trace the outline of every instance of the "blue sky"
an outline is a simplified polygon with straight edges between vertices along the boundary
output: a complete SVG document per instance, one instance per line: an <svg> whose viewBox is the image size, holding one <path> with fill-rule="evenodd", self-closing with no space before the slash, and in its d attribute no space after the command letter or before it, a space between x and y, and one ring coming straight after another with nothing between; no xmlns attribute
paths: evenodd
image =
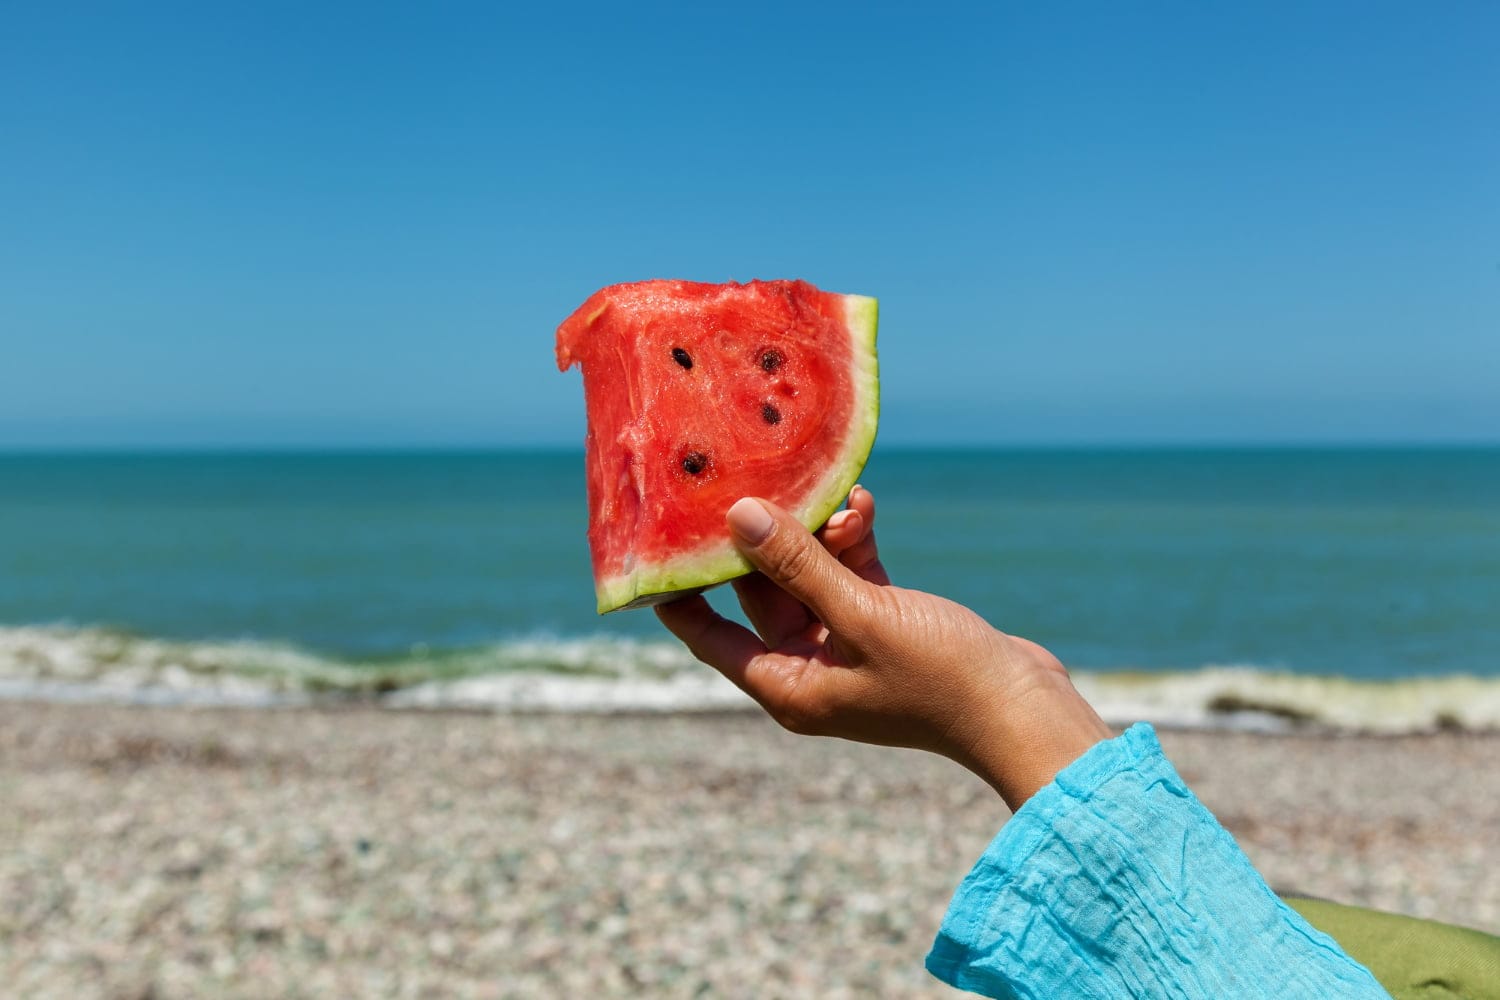
<svg viewBox="0 0 1500 1000"><path fill-rule="evenodd" d="M881 298L884 443L1500 441L1500 7L1490 4L807 5L500 5L8 3L0 36L0 446L422 445L577 444L582 435L581 381L552 367L554 327L597 286L656 275L718 280L789 276Z"/></svg>

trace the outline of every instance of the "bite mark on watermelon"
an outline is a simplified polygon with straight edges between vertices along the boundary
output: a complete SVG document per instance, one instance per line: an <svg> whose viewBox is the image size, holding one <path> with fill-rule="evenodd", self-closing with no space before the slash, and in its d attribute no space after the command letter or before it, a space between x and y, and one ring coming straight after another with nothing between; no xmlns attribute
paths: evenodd
<svg viewBox="0 0 1500 1000"><path fill-rule="evenodd" d="M659 280L609 286L592 295L557 331L558 368L582 367L588 422L586 465L590 519L589 535L599 612L659 603L727 581L752 569L731 543L723 515L741 496L760 496L782 505L812 530L835 511L857 479L873 445L878 418L877 303L872 298L823 292L804 281L778 281L720 284Z"/></svg>

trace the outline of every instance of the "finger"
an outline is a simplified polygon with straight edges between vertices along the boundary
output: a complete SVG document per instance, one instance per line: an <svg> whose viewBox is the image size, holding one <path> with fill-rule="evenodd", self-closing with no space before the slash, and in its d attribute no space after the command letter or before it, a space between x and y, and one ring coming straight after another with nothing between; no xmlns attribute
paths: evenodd
<svg viewBox="0 0 1500 1000"><path fill-rule="evenodd" d="M808 607L812 614L836 632L854 632L860 629L868 602L867 584L834 557L794 518L774 504L754 498L742 498L729 509L727 520L737 546L752 564L782 589Z"/></svg>
<svg viewBox="0 0 1500 1000"><path fill-rule="evenodd" d="M891 584L891 578L881 562L873 535L868 535L858 543L841 553L840 561L862 579L877 585L884 586Z"/></svg>
<svg viewBox="0 0 1500 1000"><path fill-rule="evenodd" d="M807 720L821 716L818 687L827 687L826 680L818 676L821 672L804 658L770 653L748 630L722 617L700 595L656 606L658 617L688 648L697 658L718 670L786 727L800 730Z"/></svg>
<svg viewBox="0 0 1500 1000"><path fill-rule="evenodd" d="M803 657L780 655L773 652L756 660L749 675L756 692L752 692L777 722L791 731L807 735L837 735L840 716L851 706L858 705L866 693L857 672Z"/></svg>
<svg viewBox="0 0 1500 1000"><path fill-rule="evenodd" d="M794 637L807 638L813 621L806 607L759 572L735 579L732 584L746 615L769 649L777 649ZM859 511L846 509L835 512L815 535L825 548L836 555L861 539L864 534L862 516ZM826 637L826 628L813 641L821 643Z"/></svg>
<svg viewBox="0 0 1500 1000"><path fill-rule="evenodd" d="M855 510L862 515L867 532L873 530L875 522L875 503L873 495L868 489L857 483L851 490L848 502L848 509Z"/></svg>
<svg viewBox="0 0 1500 1000"><path fill-rule="evenodd" d="M862 578L878 585L889 585L891 581L879 558L877 545L874 533L875 503L870 491L856 484L850 495L849 510L860 515L864 532L863 536L839 552L840 560Z"/></svg>
<svg viewBox="0 0 1500 1000"><path fill-rule="evenodd" d="M713 667L742 689L755 696L746 684L746 675L755 659L766 652L766 646L750 631L718 614L702 596L694 596L655 606L659 621L680 640L697 659Z"/></svg>
<svg viewBox="0 0 1500 1000"><path fill-rule="evenodd" d="M768 648L775 649L784 644L787 639L806 630L811 618L805 606L760 573L756 572L736 579L732 584L745 614Z"/></svg>
<svg viewBox="0 0 1500 1000"><path fill-rule="evenodd" d="M825 548L834 555L838 555L860 540L864 536L866 529L860 512L853 509L846 509L837 512L831 516L826 524L815 535Z"/></svg>

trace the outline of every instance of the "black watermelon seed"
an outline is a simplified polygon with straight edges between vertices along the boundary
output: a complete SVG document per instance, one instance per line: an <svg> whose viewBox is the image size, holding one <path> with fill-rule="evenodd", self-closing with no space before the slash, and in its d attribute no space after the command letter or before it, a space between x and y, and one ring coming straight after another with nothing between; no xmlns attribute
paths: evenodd
<svg viewBox="0 0 1500 1000"><path fill-rule="evenodd" d="M761 414L766 423L774 425L779 423L782 418L780 411L772 404L768 402L762 405Z"/></svg>
<svg viewBox="0 0 1500 1000"><path fill-rule="evenodd" d="M784 360L781 354L774 350L768 350L761 355L759 362L763 370L767 372L772 372L782 365Z"/></svg>
<svg viewBox="0 0 1500 1000"><path fill-rule="evenodd" d="M683 470L691 475L697 475L704 471L708 464L708 457L697 451L689 453L683 457L681 462Z"/></svg>
<svg viewBox="0 0 1500 1000"><path fill-rule="evenodd" d="M691 369L693 366L693 360L686 350L680 347L674 347L671 352L674 359L679 365L685 369Z"/></svg>

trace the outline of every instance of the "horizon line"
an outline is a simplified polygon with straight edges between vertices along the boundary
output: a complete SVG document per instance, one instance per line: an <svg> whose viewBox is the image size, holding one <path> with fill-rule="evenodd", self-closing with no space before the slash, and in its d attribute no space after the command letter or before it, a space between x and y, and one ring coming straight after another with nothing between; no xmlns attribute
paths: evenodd
<svg viewBox="0 0 1500 1000"><path fill-rule="evenodd" d="M512 453L553 454L584 454L584 444L481 443L360 444L322 442L314 443L132 444L0 445L0 457L55 456L167 456L342 455L489 454ZM1153 451L1481 451L1500 450L1500 440L1349 440L1295 441L1268 439L1264 440L1186 441L1156 440L1135 441L987 442L939 442L905 441L876 446L878 452L1088 452Z"/></svg>

